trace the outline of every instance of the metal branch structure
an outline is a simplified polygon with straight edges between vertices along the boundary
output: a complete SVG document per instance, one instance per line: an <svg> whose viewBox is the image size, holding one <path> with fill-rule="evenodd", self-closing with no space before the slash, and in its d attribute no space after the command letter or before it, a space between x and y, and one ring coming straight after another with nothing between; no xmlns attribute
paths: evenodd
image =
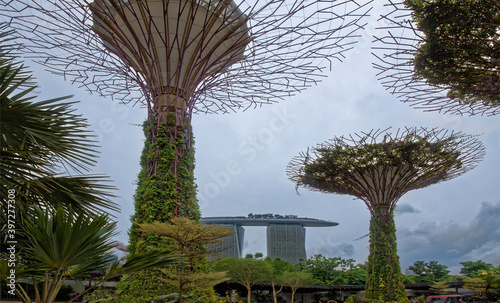
<svg viewBox="0 0 500 303"><path fill-rule="evenodd" d="M299 186L305 187L311 190L340 194L352 195L364 201L373 216L375 206L382 204L387 212L393 212L399 198L409 191L425 187L433 184L452 179L474 168L484 155L484 148L482 144L476 137L437 129L415 128L406 128L393 134L379 130L373 130L367 133L355 134L348 137L338 137L321 144L294 158L289 164L287 170L288 177Z"/></svg>
<svg viewBox="0 0 500 303"><path fill-rule="evenodd" d="M399 260L396 247L396 238L393 215L397 202L405 193L457 177L475 167L485 154L483 144L474 136L450 132L446 130L419 128L414 127L398 130L393 134L384 130L374 130L370 132L335 138L301 153L291 160L287 168L287 175L297 186L328 193L351 195L363 201L371 213L369 267L366 289L368 298L386 301L395 301L406 297L402 280L396 277L400 274Z"/></svg>
<svg viewBox="0 0 500 303"><path fill-rule="evenodd" d="M157 105L156 95L166 93L175 94L183 98L189 112L212 113L225 113L275 102L299 92L317 83L325 76L323 72L346 55L358 38L356 32L363 28L362 19L368 14L370 1L362 4L350 0L328 1L299 0L295 1L271 0L242 1L200 0L150 0L146 1L128 0L97 0L91 4L85 0L36 0L1 0L3 18L25 38L26 53L55 73L63 75L66 79L84 86L90 91L126 102L141 103L151 110Z"/></svg>
<svg viewBox="0 0 500 303"><path fill-rule="evenodd" d="M139 103L148 108L147 141L155 144L161 136L168 136L176 154L159 156L160 147L154 146L157 156L143 164L149 177L158 174L161 160L168 157L170 174L176 177L180 175L178 164L192 151L192 138L190 122L193 113L225 113L275 102L297 93L318 82L325 76L322 72L337 60L341 60L356 41L356 32L362 28L361 20L368 14L370 0L362 5L350 0L328 1L302 0L289 2L281 0L246 2L238 3L228 0L97 0L91 3L83 0L45 0L41 1L23 0L1 0L3 17L22 38L26 54L45 66L48 70L103 96L118 99L126 103ZM175 199L180 199L178 195L191 196L174 187ZM192 174L194 162L186 166L187 174ZM165 125L167 135L160 134L160 125ZM177 201L175 215L177 215L181 201Z"/></svg>
<svg viewBox="0 0 500 303"><path fill-rule="evenodd" d="M374 67L379 71L378 76L384 86L402 101L408 103L416 108L444 113L463 115L481 115L492 116L500 113L500 6L497 0L477 0L457 1L421 0L390 1L386 5L390 12L381 16L379 22L386 24L379 29L384 33L375 38L373 50L376 60Z"/></svg>

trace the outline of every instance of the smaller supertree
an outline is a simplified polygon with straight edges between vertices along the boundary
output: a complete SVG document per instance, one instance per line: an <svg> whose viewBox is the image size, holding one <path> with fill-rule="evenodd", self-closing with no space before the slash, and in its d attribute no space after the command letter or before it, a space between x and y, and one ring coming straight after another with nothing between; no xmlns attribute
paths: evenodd
<svg viewBox="0 0 500 303"><path fill-rule="evenodd" d="M370 242L366 288L366 299L390 301L406 300L406 295L397 253L395 224L393 216L397 201L408 191L421 188L454 178L475 167L484 155L484 147L476 137L437 129L415 128L407 128L394 134L378 130L347 137L335 138L296 156L288 165L287 175L296 185L323 192L352 195L364 201L371 214L370 231Z"/></svg>

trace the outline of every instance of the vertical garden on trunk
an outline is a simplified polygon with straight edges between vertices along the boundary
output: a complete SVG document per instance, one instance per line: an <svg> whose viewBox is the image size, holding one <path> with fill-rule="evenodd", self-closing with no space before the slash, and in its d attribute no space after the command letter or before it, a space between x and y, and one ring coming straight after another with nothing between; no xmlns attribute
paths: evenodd
<svg viewBox="0 0 500 303"><path fill-rule="evenodd" d="M177 242L149 233L145 233L140 230L139 224L146 224L156 222L170 222L173 218L184 217L198 222L200 214L196 196L196 187L194 181L194 169L195 163L194 156L193 137L189 120L186 114L170 108L170 111L155 113L142 124L146 139L141 157L141 169L138 176L137 187L134 198L135 212L131 219L133 223L129 232L130 237L128 250L132 254L140 253L151 250L161 250L171 253L175 253L179 250ZM147 300L163 295L175 293L179 290L168 281L169 269L159 269L139 272L125 278L119 287L121 299L134 301ZM198 257L187 260L189 270L202 271L206 269L206 261L204 257ZM195 251L204 251L203 246L197 245L183 248ZM176 267L172 267L170 271L175 271Z"/></svg>
<svg viewBox="0 0 500 303"><path fill-rule="evenodd" d="M194 181L194 168L195 162L194 157L193 136L188 122L176 127L174 122L158 124L155 117L144 122L143 126L146 139L141 158L141 170L138 176L138 182L135 197L135 212L132 217L132 221L139 224L157 221L167 222L178 216L187 217L196 221L201 217L196 197L196 187ZM134 225L130 232L130 243L134 250L141 250L159 240L151 236L144 239ZM175 115L171 112L169 115L175 119Z"/></svg>

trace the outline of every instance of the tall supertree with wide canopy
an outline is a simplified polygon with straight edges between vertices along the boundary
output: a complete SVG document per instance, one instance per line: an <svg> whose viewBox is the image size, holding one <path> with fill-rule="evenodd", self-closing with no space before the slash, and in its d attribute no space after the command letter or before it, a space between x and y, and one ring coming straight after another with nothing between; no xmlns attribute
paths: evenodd
<svg viewBox="0 0 500 303"><path fill-rule="evenodd" d="M381 23L387 24L379 29L382 34L376 35L373 51L377 58L374 65L384 86L400 99L416 107L431 111L463 115L495 115L500 113L500 8L498 0L404 0L400 1L389 1L387 6L390 12L381 16Z"/></svg>
<svg viewBox="0 0 500 303"><path fill-rule="evenodd" d="M323 71L342 59L357 40L356 32L363 28L362 20L368 12L370 0L359 2L348 0L300 0L294 1L272 0L238 1L226 0L96 0L92 3L86 0L0 0L2 8L1 14L23 39L27 53L51 71L102 96L114 98L126 103L139 103L147 108L148 116L144 124L146 140L141 160L142 168L135 197L135 213L132 220L140 224L158 221L168 222L172 217L181 216L198 219L199 213L193 176L194 164L193 138L190 121L194 113L225 113L272 103L300 92L324 78ZM130 251L136 251L163 245L158 237L145 237L133 226L130 233Z"/></svg>
<svg viewBox="0 0 500 303"><path fill-rule="evenodd" d="M406 300L406 295L397 252L394 212L398 200L409 191L426 187L433 184L452 179L474 168L484 155L484 147L477 137L438 129L414 128L407 128L394 133L378 130L373 130L367 133L355 134L348 137L338 137L303 152L291 160L287 168L287 175L297 186L328 193L351 195L363 201L369 210L371 215L370 228L370 244L367 271L366 299L379 300L384 302Z"/></svg>
<svg viewBox="0 0 500 303"><path fill-rule="evenodd" d="M53 72L102 96L114 98L126 103L139 103L147 107L148 117L145 123L146 143L141 162L143 167L136 197L136 221L165 221L179 215L197 219L199 215L193 179L193 139L190 121L193 113L225 113L275 102L299 92L316 83L325 75L321 72L336 60L340 60L356 41L356 31L362 28L361 19L369 12L368 2L361 5L352 1L320 1L304 0L288 2L280 0L245 2L210 0L97 0L92 2L77 0L14 1L2 0L2 14L24 39L26 52Z"/></svg>

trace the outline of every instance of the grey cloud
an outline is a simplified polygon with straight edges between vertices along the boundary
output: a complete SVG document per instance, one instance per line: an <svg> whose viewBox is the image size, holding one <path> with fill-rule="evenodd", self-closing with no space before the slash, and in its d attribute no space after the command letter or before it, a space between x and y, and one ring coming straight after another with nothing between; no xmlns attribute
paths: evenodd
<svg viewBox="0 0 500 303"><path fill-rule="evenodd" d="M409 204L402 203L402 204L397 205L395 210L397 214L414 213L418 213L422 212Z"/></svg>
<svg viewBox="0 0 500 303"><path fill-rule="evenodd" d="M479 211L472 219L468 218L458 218L448 222L422 222L416 229L410 229L403 227L398 228L398 237L399 255L403 266L412 265L414 261L421 260L429 261L434 260L449 266L455 266L464 261L473 261L482 260L496 265L500 264L500 258L498 255L498 249L500 246L500 202L483 202Z"/></svg>
<svg viewBox="0 0 500 303"><path fill-rule="evenodd" d="M317 245L313 246L312 253L308 253L308 256L317 255L315 254L320 254L327 257L331 257L352 258L355 253L355 249L353 245L348 243L332 244L334 243L326 245Z"/></svg>

